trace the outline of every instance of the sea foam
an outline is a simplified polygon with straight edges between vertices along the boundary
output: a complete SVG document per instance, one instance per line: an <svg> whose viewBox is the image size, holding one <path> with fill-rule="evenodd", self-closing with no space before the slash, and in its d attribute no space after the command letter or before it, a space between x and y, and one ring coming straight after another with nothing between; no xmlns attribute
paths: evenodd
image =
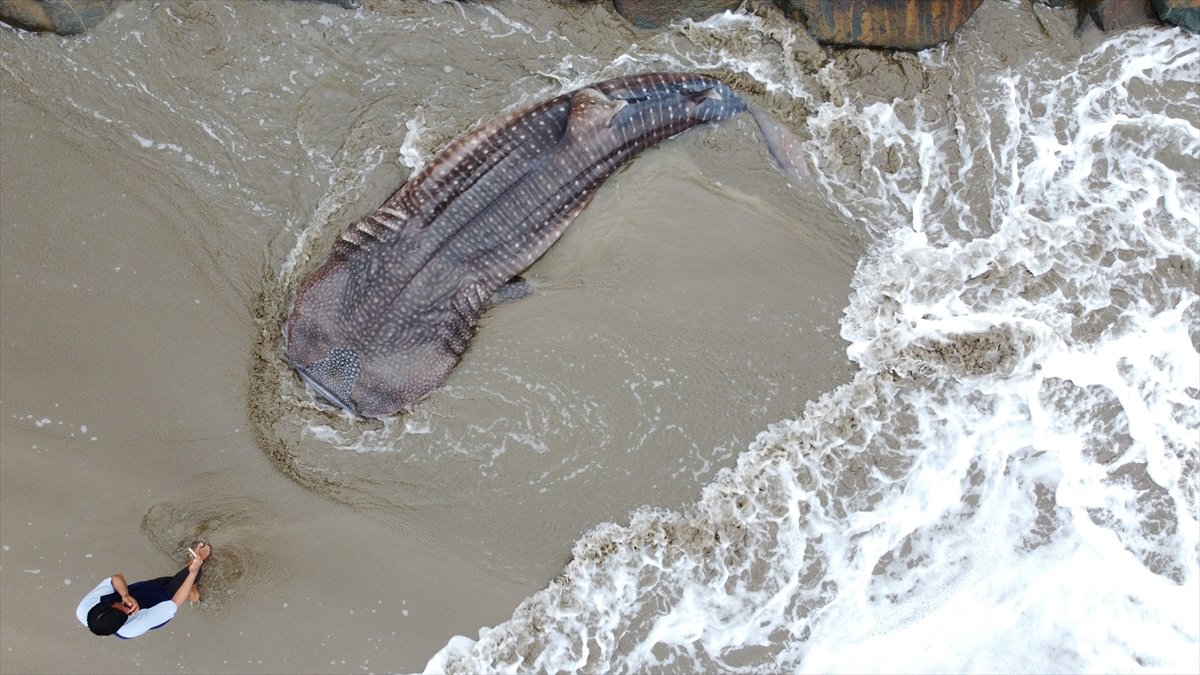
<svg viewBox="0 0 1200 675"><path fill-rule="evenodd" d="M456 637L428 663L427 671L472 672L685 670L690 671L1199 671L1200 613L1197 465L1200 454L1200 310L1196 277L1200 254L1200 129L1198 40L1173 29L1122 33L1069 65L1042 61L952 90L947 109L933 102L825 103L809 119L814 160L831 169L816 176L831 203L864 229L872 248L857 273L842 331L860 370L853 380L809 404L800 417L770 427L683 512L642 509L626 525L602 524L579 540L561 577L520 605L510 620L470 638ZM954 54L945 50L922 54L924 68L956 70ZM859 164L834 150L849 135L857 145Z"/></svg>

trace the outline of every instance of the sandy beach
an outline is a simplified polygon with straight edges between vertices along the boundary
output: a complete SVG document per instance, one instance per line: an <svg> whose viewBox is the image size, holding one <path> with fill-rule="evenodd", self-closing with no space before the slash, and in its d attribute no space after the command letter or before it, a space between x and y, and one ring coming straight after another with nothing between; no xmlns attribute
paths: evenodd
<svg viewBox="0 0 1200 675"><path fill-rule="evenodd" d="M1196 101L1200 40L1173 27L1078 32L1076 13L1033 3L987 0L949 45L918 53L823 49L766 1L699 23L638 32L604 3L483 3L151 2L126 2L82 38L0 31L0 672L420 672L543 671L1195 672L1200 623L1196 482L1200 327ZM719 77L800 134L812 175L799 181L776 170L749 115L690 130L646 151L612 175L558 243L525 273L536 294L486 311L466 356L442 386L396 419L356 420L314 400L284 360L282 326L297 288L344 228L371 211L452 139L495 116L602 79L655 70L694 70ZM78 600L111 573L139 581L176 572L198 539L212 543L199 606L185 606L164 629L130 642L93 636L74 618Z"/></svg>
<svg viewBox="0 0 1200 675"><path fill-rule="evenodd" d="M3 294L2 471L2 664L4 672L315 672L416 669L471 617L480 622L501 621L532 587L481 569L413 530L388 526L308 492L280 474L255 443L244 413L250 318L189 261L155 214L137 203L137 185L125 183L104 150L64 140L70 131L6 94L2 114ZM167 629L134 642L96 639L74 620L74 605L102 578L118 571L132 580L172 573L186 562L185 538L204 533L216 550L207 568L213 593L200 607L185 607ZM102 233L86 224L104 221Z"/></svg>
<svg viewBox="0 0 1200 675"><path fill-rule="evenodd" d="M567 238L531 271L546 293L486 317L482 337L454 379L413 413L424 434L402 436L401 452L361 454L312 437L311 424L345 425L314 405L278 359L278 327L296 277L277 278L299 231L314 226L313 257L355 213L368 212L402 180L402 136L379 120L346 130L334 74L277 98L292 117L252 138L212 144L222 118L199 125L173 108L193 103L197 111L228 107L215 92L230 76L197 55L215 44L233 52L226 29L260 36L298 24L302 41L336 8L304 2L227 8L212 26L203 6L127 6L81 42L5 31L0 134L0 528L0 671L21 672L339 672L419 670L452 636L504 621L521 600L555 578L578 535L646 503L678 509L764 427L849 376L836 325L852 272L855 244L836 238L836 218L770 167L747 119L726 130L705 130L613 178ZM185 607L166 629L131 643L93 637L74 618L75 605L100 579L119 571L132 581L172 573L186 562L186 548L200 536L213 544L200 607ZM452 92L425 104L427 151L514 101L504 63L492 64L483 81L459 73L479 64L453 35L455 75L413 38L408 60L378 66L410 73L426 60L423 88L435 91L442 76L463 92L487 92L487 99L434 123L461 94ZM133 30L144 30L173 61L135 76L104 62ZM621 50L629 34L606 10L573 8L580 36L603 28L603 53ZM275 426L254 428L262 407L249 404L256 377L266 377ZM370 102L394 118L421 108L419 92ZM388 159L360 167L336 146L350 141ZM262 126L257 109L236 104L226 111L248 131ZM307 61L300 49L275 57L278 78ZM456 10L420 5L411 12L460 21ZM361 30L383 32L377 21L409 19L402 16L362 19ZM554 23L531 8L514 8L522 20ZM69 83L45 79L76 61ZM251 366L259 358L276 359L265 375ZM130 81L107 92L99 83L112 77ZM810 213L817 225L796 225L796 212ZM260 151L277 162L255 167ZM549 399L528 385L547 384ZM537 63L539 47L521 56Z"/></svg>

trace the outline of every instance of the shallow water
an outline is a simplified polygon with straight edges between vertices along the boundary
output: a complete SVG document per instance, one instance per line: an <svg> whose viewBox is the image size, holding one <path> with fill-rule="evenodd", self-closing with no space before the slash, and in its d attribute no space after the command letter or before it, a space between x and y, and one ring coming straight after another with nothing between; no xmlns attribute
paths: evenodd
<svg viewBox="0 0 1200 675"><path fill-rule="evenodd" d="M593 79L656 65L645 58L612 67L630 37L623 25L597 8L570 7L548 16L534 7L511 7L505 15L488 6L382 6L373 12L193 3L122 9L106 35L127 34L118 45L100 35L61 45L18 34L9 39L9 90L133 156L148 201L186 243L189 265L260 321L250 376L252 424L265 449L305 485L388 520L403 520L526 581L545 581L562 564L569 542L598 520L618 518L646 500L672 507L684 503L763 426L846 377L850 369L834 336L856 254L833 216L809 194L794 192L768 163L749 120L679 138L614 178L566 239L528 275L543 290L536 298L491 312L467 359L447 385L406 417L386 426L338 420L317 409L280 358L279 325L299 279L354 216L370 210L447 139L504 110ZM163 54L163 68L146 71L127 50L130 43Z"/></svg>
<svg viewBox="0 0 1200 675"><path fill-rule="evenodd" d="M111 171L91 194L63 193L57 215L3 202L4 498L6 596L48 545L17 530L25 518L72 531L24 480L54 461L50 490L69 496L112 462L161 461L137 474L152 494L101 497L86 517L92 527L111 528L114 516L167 556L203 530L229 552L209 609L223 623L278 617L277 594L316 578L313 565L280 554L325 523L376 539L375 554L343 551L374 566L407 544L433 561L385 575L388 618L358 619L379 581L346 586L354 631L308 641L303 655L268 645L266 662L195 656L190 669L412 670L457 631L430 667L454 670L1200 670L1196 474L1200 356L1197 38L1168 29L1077 39L1065 14L988 1L952 46L915 55L851 51L831 57L766 8L649 34L631 32L602 5L382 4L351 12L305 3L129 4L81 41L1 33L5 117L5 195L45 195L59 171L89 171L38 153L37 129L70 129L69 143ZM790 185L771 165L748 118L687 133L645 153L611 179L560 242L529 273L539 295L489 312L467 357L447 383L401 420L355 423L314 403L281 361L279 326L295 285L345 224L374 207L445 142L484 118L598 78L654 69L698 69L729 79L808 138L814 180ZM223 454L253 442L318 500L292 494L268 465ZM400 635L419 587L438 631ZM497 598L546 586L502 624ZM46 458L28 434L63 427ZM441 591L447 573L486 591ZM155 656L125 669L174 667ZM249 638L226 635L237 655Z"/></svg>
<svg viewBox="0 0 1200 675"><path fill-rule="evenodd" d="M911 67L924 87L914 100L879 101L852 93L817 106L807 125L821 169L816 175L831 202L861 227L870 252L859 265L841 333L861 371L790 421L773 426L706 488L703 499L681 512L641 511L627 525L600 527L581 540L562 578L523 604L509 622L451 642L429 668L468 672L479 669L910 671L1196 670L1199 650L1197 457L1200 422L1200 299L1197 290L1200 131L1197 127L1200 40L1173 30L1146 29L1083 45L1066 34L1064 17L1042 12L1038 24L1024 11L992 2L972 22L998 21L999 42L968 29L952 47L922 53ZM826 81L837 83L879 59L858 54L828 65Z"/></svg>
<svg viewBox="0 0 1200 675"><path fill-rule="evenodd" d="M375 206L449 138L508 108L622 72L678 66L668 58L620 62L632 34L599 7L490 7L391 4L355 13L306 3L128 4L81 40L3 32L2 268L4 375L0 378L4 477L0 563L6 611L35 604L29 620L4 615L5 667L59 670L322 670L350 662L414 671L453 634L496 620L560 571L572 541L588 528L647 502L672 507L685 503L767 423L847 377L851 369L835 329L859 249L814 191L792 189L772 166L749 118L674 139L614 176L563 241L530 272L538 296L491 312L468 358L444 387L391 427L350 423L315 405L279 360L279 326L297 280L344 225ZM166 573L198 536L212 540L215 550L195 631L228 646L218 654L176 640L132 652L81 637L68 651L40 648L79 629L65 624L76 588L117 567L129 575ZM308 500L285 476L293 477L320 497Z"/></svg>

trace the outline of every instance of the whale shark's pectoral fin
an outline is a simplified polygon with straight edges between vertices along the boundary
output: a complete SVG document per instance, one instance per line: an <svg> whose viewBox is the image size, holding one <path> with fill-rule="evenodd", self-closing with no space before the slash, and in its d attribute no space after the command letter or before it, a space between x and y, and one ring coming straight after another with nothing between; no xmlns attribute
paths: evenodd
<svg viewBox="0 0 1200 675"><path fill-rule="evenodd" d="M577 140L585 138L597 131L607 129L612 126L617 116L628 104L626 100L610 98L595 88L584 88L571 95L571 104L566 135L566 140Z"/></svg>
<svg viewBox="0 0 1200 675"><path fill-rule="evenodd" d="M488 305L493 306L512 302L523 299L531 295L536 291L535 287L520 276L515 276L510 280L494 292L488 299Z"/></svg>

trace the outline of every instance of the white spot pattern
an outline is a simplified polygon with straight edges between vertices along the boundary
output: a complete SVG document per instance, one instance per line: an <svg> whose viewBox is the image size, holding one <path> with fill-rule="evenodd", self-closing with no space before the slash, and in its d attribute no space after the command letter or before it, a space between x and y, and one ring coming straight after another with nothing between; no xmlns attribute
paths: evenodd
<svg viewBox="0 0 1200 675"><path fill-rule="evenodd" d="M464 353L489 296L545 252L589 201L605 178L640 151L695 125L725 119L746 109L743 101L719 80L696 74L649 74L607 80L500 117L451 142L442 153L373 212L343 232L327 260L303 283L287 325L289 359L301 369L323 361L335 349L353 351L359 367L346 400L360 414L379 416L395 413L440 384ZM341 392L347 383L340 380L329 390Z"/></svg>

